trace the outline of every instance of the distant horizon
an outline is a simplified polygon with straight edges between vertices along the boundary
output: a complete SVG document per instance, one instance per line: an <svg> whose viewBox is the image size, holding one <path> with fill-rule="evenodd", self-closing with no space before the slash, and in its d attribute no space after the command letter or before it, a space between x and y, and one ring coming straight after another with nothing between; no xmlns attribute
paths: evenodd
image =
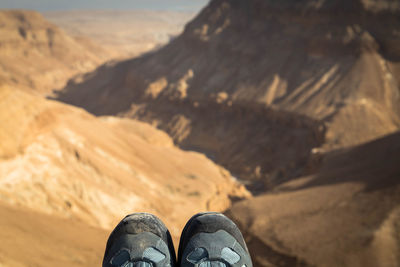
<svg viewBox="0 0 400 267"><path fill-rule="evenodd" d="M55 10L57 9L51 10L32 10L34 11L45 14L46 13L56 13L81 12L85 13L86 12L125 12L130 13L128 12L143 11L159 12L184 13L195 13L200 12L201 8L197 10L186 9L188 10L170 9L158 9L142 8L120 9L108 9L102 8L104 9L88 8L82 8L80 9L61 9ZM14 9L17 10L31 10L33 9L19 8ZM0 8L0 12L2 9L4 8ZM3 9L6 10L8 9Z"/></svg>
<svg viewBox="0 0 400 267"><path fill-rule="evenodd" d="M0 9L22 9L35 10L40 12L57 11L68 11L91 10L97 10L101 11L108 10L114 10L118 11L125 10L148 10L163 11L167 10L176 11L193 12L200 11L210 0L130 0L117 0L113 1L103 0L87 0L83 1L75 0L60 0L56 1L52 0L37 0L34 2L30 0L1 0Z"/></svg>

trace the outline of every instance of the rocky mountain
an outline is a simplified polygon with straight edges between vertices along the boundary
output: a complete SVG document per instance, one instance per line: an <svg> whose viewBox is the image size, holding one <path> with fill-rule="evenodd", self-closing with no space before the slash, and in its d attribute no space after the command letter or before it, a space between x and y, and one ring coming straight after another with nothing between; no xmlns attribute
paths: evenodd
<svg viewBox="0 0 400 267"><path fill-rule="evenodd" d="M323 161L321 169L317 174L297 179L282 185L273 192L234 205L228 213L239 223L248 239L248 244L256 266L377 266L394 267L400 265L400 165L400 133L396 133L354 148L335 151L328 154Z"/></svg>
<svg viewBox="0 0 400 267"><path fill-rule="evenodd" d="M172 140L164 133L144 123L111 117L97 118L80 109L40 98L15 89L3 87L0 91L0 172L0 201L10 205L28 208L34 211L65 218L76 218L90 225L108 229L128 213L142 211L152 212L165 220L174 236L178 236L186 221L192 214L202 210L224 210L230 206L231 200L249 197L249 193L232 178L229 172L213 163L203 155L192 152L184 152L174 146Z"/></svg>
<svg viewBox="0 0 400 267"><path fill-rule="evenodd" d="M347 1L321 0L282 1L262 0L213 0L185 29L184 33L157 51L113 65L105 65L78 81L71 80L66 88L58 94L58 99L82 107L97 115L117 115L146 121L166 131L181 148L203 152L210 158L226 167L256 194L255 198L236 203L227 212L243 229L256 266L399 266L399 258L399 186L400 64L399 1L379 1L365 0Z"/></svg>
<svg viewBox="0 0 400 267"><path fill-rule="evenodd" d="M399 81L400 35L398 31L399 6L397 1L316 1L214 0L191 22L187 25L183 34L161 49L138 58L111 65L105 65L78 81L72 81L58 95L58 99L82 107L97 115L117 114L150 122L169 133L181 147L203 152L230 170L241 179L262 181L263 185L276 184L292 177L309 173L320 152L363 143L393 132L399 129L400 100Z"/></svg>
<svg viewBox="0 0 400 267"><path fill-rule="evenodd" d="M31 56L25 61L15 61L10 41L3 55L2 64L39 62L38 67L26 68L27 74L38 78L38 82L14 82L11 76L26 77L15 67L1 77L10 85L0 87L0 198L0 238L8 241L0 249L0 264L24 265L29 255L46 255L62 240L65 246L53 253L61 259L59 265L93 265L101 255L99 245L107 236L101 228L108 228L128 212L143 211L155 213L165 221L176 239L189 215L202 210L223 210L239 224L245 235L256 266L396 266L400 264L399 187L400 63L399 2L386 0L281 0L213 0L186 28L184 32L163 48L130 60L108 63L92 72L71 79L63 91L57 93L57 99L82 107L96 115L116 115L120 117L95 117L86 111L17 90L15 84L27 89L42 81L50 82L43 75L53 64L41 69L42 60L55 60L76 44L71 37L60 43L69 46L49 53L58 40L47 33L48 24L40 31L45 41L36 43L33 36L15 26L10 31L20 41L26 39L47 57ZM44 241L21 259L16 249L34 240ZM90 240L74 245L84 231ZM129 119L140 119L166 131L170 136L147 124ZM245 184L256 196L250 199L248 191L237 180ZM32 264L41 265L41 257L32 257ZM19 218L29 219L33 232ZM222 165L232 173L213 163L210 159ZM14 56L21 59L23 49ZM181 151L176 145L187 150L202 152ZM24 25L26 19L18 19Z"/></svg>
<svg viewBox="0 0 400 267"><path fill-rule="evenodd" d="M0 83L7 83L8 85L17 87L33 93L43 94L47 94L55 89L59 89L65 86L67 80L75 75L95 69L96 67L110 58L111 53L95 44L87 38L76 39L69 36L57 27L45 20L42 15L34 11L16 10L2 10L0 13Z"/></svg>

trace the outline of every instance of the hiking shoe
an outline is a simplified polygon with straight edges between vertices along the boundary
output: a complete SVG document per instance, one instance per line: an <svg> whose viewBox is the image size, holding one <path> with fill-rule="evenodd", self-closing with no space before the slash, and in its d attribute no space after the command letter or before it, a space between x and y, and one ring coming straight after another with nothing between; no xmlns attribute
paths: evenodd
<svg viewBox="0 0 400 267"><path fill-rule="evenodd" d="M110 235L106 247L105 254L103 260L103 267L174 267L176 262L175 252L170 234L165 225L154 215L146 213L135 213L125 217L116 227Z"/></svg>
<svg viewBox="0 0 400 267"><path fill-rule="evenodd" d="M220 213L208 212L206 213L199 213L191 218L184 228L181 236L178 253L178 266L183 267L191 267L195 266L202 267L252 267L252 261L243 237L237 226L228 218Z"/></svg>

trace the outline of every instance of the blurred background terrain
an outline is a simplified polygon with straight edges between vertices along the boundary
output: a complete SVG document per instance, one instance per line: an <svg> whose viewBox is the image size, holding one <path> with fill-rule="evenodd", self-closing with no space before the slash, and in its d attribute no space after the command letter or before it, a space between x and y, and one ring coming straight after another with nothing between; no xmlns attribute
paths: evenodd
<svg viewBox="0 0 400 267"><path fill-rule="evenodd" d="M3 1L0 12L0 179L0 266L78 266L99 265L109 231L127 213L145 211L154 213L168 225L177 246L180 232L191 214L206 210L223 211L235 220L243 231L256 266L400 266L400 2L396 0L310 0L292 1L252 0L170 1L137 1L125 6L118 0L112 8L106 2L52 5ZM31 250L21 256L28 243Z"/></svg>
<svg viewBox="0 0 400 267"><path fill-rule="evenodd" d="M107 48L109 53L115 58L127 58L134 57L163 45L167 43L181 32L185 23L194 17L196 13L192 11L180 11L166 10L162 11L156 10L130 10L126 11L118 10L74 10L70 11L48 11L43 13L44 17L51 22L63 29L70 35L80 39L89 39Z"/></svg>

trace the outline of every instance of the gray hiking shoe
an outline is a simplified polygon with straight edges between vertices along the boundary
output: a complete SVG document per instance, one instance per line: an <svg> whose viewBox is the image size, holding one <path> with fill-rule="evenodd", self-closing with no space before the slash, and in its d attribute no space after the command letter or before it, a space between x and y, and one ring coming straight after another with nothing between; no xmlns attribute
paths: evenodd
<svg viewBox="0 0 400 267"><path fill-rule="evenodd" d="M103 267L174 267L176 262L175 252L170 234L165 225L154 215L146 213L135 213L125 217L116 227L110 235L107 244L105 254L103 260Z"/></svg>
<svg viewBox="0 0 400 267"><path fill-rule="evenodd" d="M227 217L220 213L209 212L207 213L200 213L192 217L186 225L181 236L178 253L178 266L183 267L191 267L195 266L202 267L252 267L252 261L243 237L237 226Z"/></svg>

